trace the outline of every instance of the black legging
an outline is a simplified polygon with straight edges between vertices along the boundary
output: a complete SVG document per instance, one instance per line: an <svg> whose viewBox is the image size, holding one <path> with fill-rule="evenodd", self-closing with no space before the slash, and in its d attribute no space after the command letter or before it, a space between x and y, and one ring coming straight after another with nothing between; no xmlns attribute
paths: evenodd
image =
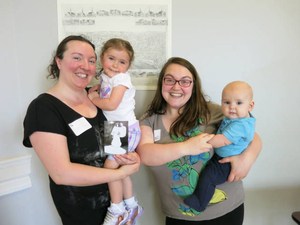
<svg viewBox="0 0 300 225"><path fill-rule="evenodd" d="M242 204L234 210L228 213L223 216L210 220L202 221L191 221L174 219L169 217L166 217L166 225L241 225L243 224L244 216L244 204Z"/></svg>

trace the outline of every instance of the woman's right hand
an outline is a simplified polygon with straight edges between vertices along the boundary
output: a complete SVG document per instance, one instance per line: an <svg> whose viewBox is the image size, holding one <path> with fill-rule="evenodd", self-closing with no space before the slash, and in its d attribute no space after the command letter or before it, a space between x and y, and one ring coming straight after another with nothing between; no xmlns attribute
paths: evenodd
<svg viewBox="0 0 300 225"><path fill-rule="evenodd" d="M136 162L132 164L129 164L121 166L120 169L121 170L128 176L129 176L133 174L138 172L139 171L140 163L140 159L138 155L136 154L137 155L136 160Z"/></svg>
<svg viewBox="0 0 300 225"><path fill-rule="evenodd" d="M198 155L202 153L210 151L213 146L207 143L214 135L210 135L206 133L202 133L195 137L192 137L187 140L183 142L175 142L166 144L154 143L154 136L152 128L148 126L142 125L141 130L142 135L136 151L139 155L143 164L150 166L159 166L180 158L187 155Z"/></svg>
<svg viewBox="0 0 300 225"><path fill-rule="evenodd" d="M215 134L200 133L198 136L190 138L186 141L182 143L186 144L186 155L198 155L205 152L209 152L211 150L212 146L211 144L207 143L214 135Z"/></svg>
<svg viewBox="0 0 300 225"><path fill-rule="evenodd" d="M137 160L141 160L139 159L139 155L135 152L130 152L127 154L115 155L113 156L116 162L120 165L122 165L133 164L137 162Z"/></svg>

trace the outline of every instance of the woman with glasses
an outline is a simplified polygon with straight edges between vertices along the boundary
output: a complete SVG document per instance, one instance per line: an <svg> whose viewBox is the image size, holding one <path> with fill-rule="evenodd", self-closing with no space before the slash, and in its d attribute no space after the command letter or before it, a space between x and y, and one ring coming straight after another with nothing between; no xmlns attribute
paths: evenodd
<svg viewBox="0 0 300 225"><path fill-rule="evenodd" d="M262 144L259 136L255 134L253 141L241 155L224 158L221 162L231 162L232 168L227 183L218 186L208 208L202 213L184 204L183 200L192 194L196 186L199 175L213 153L212 146L208 142L216 132L223 118L221 107L206 100L202 90L200 79L196 70L190 62L181 58L175 57L169 59L162 69L158 81L157 90L155 96L141 120L140 124L142 133L141 140L138 146L137 151L140 156L142 163L149 166L154 176L160 198L161 208L166 217L166 225L205 225L218 224L242 225L244 216L244 193L242 179L246 176L261 150Z"/></svg>

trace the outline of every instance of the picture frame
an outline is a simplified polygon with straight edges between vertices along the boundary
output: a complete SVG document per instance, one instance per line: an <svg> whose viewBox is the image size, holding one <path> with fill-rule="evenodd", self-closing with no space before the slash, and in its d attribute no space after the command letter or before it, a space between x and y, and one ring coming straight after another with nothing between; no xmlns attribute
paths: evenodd
<svg viewBox="0 0 300 225"><path fill-rule="evenodd" d="M122 1L116 0L99 0L101 1L88 0L84 2L77 0L57 0L58 20L58 37L59 41L69 35L84 35L95 44L98 57L96 64L96 71L99 72L102 67L99 59L101 48L104 42L112 38L121 38L130 42L133 47L135 54L135 58L128 72L130 73L132 83L137 90L156 90L158 76L162 67L171 55L171 19L172 0L166 0L141 1L126 0ZM99 84L99 80L95 77L89 86L93 86L95 84Z"/></svg>

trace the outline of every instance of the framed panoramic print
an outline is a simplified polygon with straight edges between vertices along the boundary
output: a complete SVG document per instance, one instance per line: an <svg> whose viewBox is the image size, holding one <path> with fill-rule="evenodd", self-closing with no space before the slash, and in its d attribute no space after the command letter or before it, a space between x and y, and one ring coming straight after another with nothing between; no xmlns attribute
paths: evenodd
<svg viewBox="0 0 300 225"><path fill-rule="evenodd" d="M172 10L171 0L145 0L141 1L135 0L87 0L83 2L78 0L57 0L58 14L58 27L59 41L70 34L84 35L95 44L98 57L97 66L97 72L102 68L99 58L100 50L104 42L111 38L121 38L130 42L135 52L135 58L129 70L132 82L137 90L155 90L158 76L161 69L165 62L171 55L171 8ZM92 81L91 85L100 83L96 78Z"/></svg>

